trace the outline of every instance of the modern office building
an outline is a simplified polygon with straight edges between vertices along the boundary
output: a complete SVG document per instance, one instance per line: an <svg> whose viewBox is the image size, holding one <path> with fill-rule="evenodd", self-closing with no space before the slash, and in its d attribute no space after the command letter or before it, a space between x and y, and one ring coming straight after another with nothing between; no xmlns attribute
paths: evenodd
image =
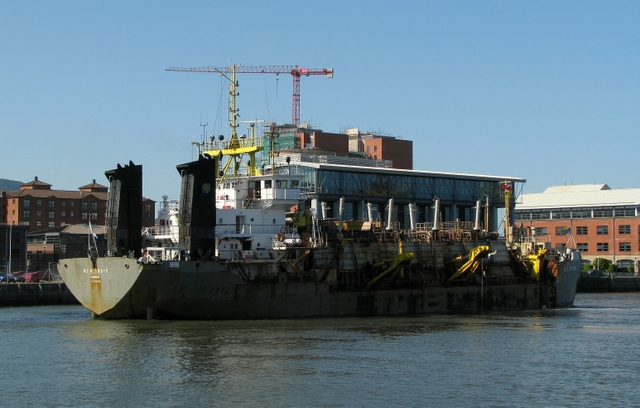
<svg viewBox="0 0 640 408"><path fill-rule="evenodd" d="M582 254L583 262L591 263L598 258L604 258L617 265L618 270L626 271L630 268L637 272L640 265L640 188L620 189L612 189L605 184L591 184L587 185L571 185L550 187L542 193L523 194L516 203L514 215L515 223L531 229L538 241L548 242L554 248L561 249L568 245L574 245Z"/></svg>

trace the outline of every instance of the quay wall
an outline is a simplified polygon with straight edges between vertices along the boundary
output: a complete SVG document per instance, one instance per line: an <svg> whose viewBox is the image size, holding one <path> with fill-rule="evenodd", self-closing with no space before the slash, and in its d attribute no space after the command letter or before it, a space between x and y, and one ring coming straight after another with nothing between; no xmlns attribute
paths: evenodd
<svg viewBox="0 0 640 408"><path fill-rule="evenodd" d="M0 284L0 307L13 306L53 305L60 304L80 304L63 282L41 282L39 283L4 283Z"/></svg>
<svg viewBox="0 0 640 408"><path fill-rule="evenodd" d="M579 293L610 292L640 292L640 277L616 277L612 278L602 277L580 277L578 282L577 291Z"/></svg>

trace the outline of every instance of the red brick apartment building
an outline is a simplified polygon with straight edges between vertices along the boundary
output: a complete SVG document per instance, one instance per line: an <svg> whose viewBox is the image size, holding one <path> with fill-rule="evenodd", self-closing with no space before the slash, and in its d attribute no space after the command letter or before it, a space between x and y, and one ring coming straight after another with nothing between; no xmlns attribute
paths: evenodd
<svg viewBox="0 0 640 408"><path fill-rule="evenodd" d="M95 180L91 183L81 187L76 191L60 190L51 190L51 184L40 181L36 178L32 181L21 185L19 191L2 192L0 196L0 222L4 224L24 225L28 227L29 232L39 231L72 224L82 224L105 225L106 209L108 190L106 186L98 184ZM143 226L153 226L155 222L155 201L143 198Z"/></svg>
<svg viewBox="0 0 640 408"><path fill-rule="evenodd" d="M581 251L583 262L591 263L597 258L604 258L617 265L618 270L626 271L631 266L635 272L640 272L640 188L622 189L611 189L606 184L551 186L542 193L524 194L516 201L514 214L515 225L529 227L534 231L538 242L547 242L552 248L561 249L566 246L574 247Z"/></svg>
<svg viewBox="0 0 640 408"><path fill-rule="evenodd" d="M297 141L294 148L303 149L310 149L309 152L331 152L338 156L347 156L354 155L375 160L391 160L393 168L413 170L413 160L412 141L405 140L386 135L381 135L369 132L360 132L358 128L347 129L346 133L330 133L317 130L299 128L296 135Z"/></svg>
<svg viewBox="0 0 640 408"><path fill-rule="evenodd" d="M394 168L404 169L413 170L412 153L412 141L410 141L383 136L378 136L364 139L363 138L364 150L368 157L375 159L392 160Z"/></svg>

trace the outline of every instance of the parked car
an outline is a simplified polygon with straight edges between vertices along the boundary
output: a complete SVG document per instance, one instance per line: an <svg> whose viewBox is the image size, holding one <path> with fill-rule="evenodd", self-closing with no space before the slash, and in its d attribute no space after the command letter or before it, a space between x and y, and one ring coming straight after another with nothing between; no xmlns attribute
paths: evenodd
<svg viewBox="0 0 640 408"><path fill-rule="evenodd" d="M604 271L598 270L589 270L585 272L585 275L591 277L608 277L608 276Z"/></svg>
<svg viewBox="0 0 640 408"><path fill-rule="evenodd" d="M7 277L6 273L1 275L0 279L0 283L6 283L4 282L13 283L20 283L25 281L25 279L22 272L14 272Z"/></svg>
<svg viewBox="0 0 640 408"><path fill-rule="evenodd" d="M32 272L29 272L24 275L24 282L39 282L42 280L43 272L41 271L36 271Z"/></svg>

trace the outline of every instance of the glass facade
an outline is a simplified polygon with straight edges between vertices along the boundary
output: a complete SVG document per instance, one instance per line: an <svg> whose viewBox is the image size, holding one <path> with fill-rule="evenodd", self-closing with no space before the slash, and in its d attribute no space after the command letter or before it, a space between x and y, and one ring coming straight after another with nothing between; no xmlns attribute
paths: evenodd
<svg viewBox="0 0 640 408"><path fill-rule="evenodd" d="M495 177L468 175L450 175L439 173L331 165L307 166L302 163L291 166L294 173L305 175L304 184L307 195L307 206L313 200L331 203L329 217L335 217L337 213L337 202L341 197L345 197L345 219L363 219L362 215L367 212L367 204L373 204L376 214L386 213L389 199L393 197L395 206L395 218L405 229L409 224L409 203L416 204L418 211L418 222L432 221L434 199L439 197L442 221L474 221L476 201L480 200L483 207L488 197L491 209L490 216L493 231L497 225L497 208L504 208L504 198L501 186L504 179ZM516 185L524 181L510 180Z"/></svg>

